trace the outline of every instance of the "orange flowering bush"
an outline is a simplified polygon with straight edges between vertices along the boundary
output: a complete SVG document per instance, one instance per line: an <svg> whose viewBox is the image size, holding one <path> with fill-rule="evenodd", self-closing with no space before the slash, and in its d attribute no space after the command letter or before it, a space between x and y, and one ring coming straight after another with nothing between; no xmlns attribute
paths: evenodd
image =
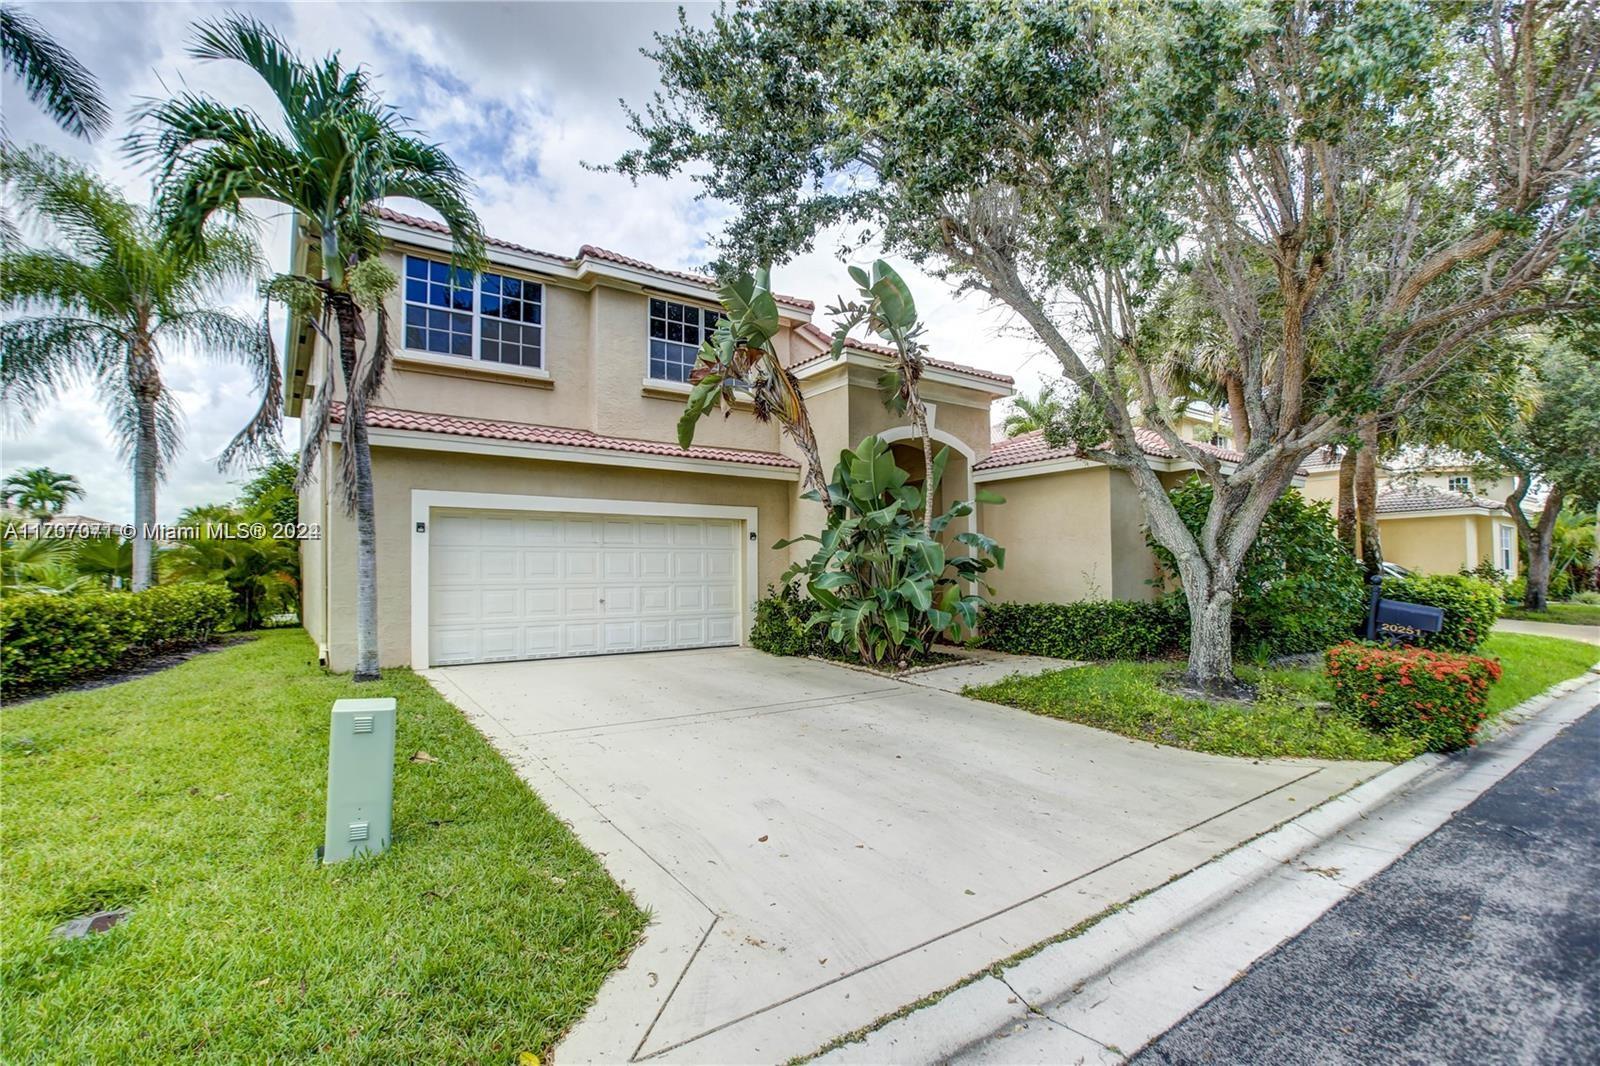
<svg viewBox="0 0 1600 1066"><path fill-rule="evenodd" d="M1437 652L1422 648L1394 647L1348 642L1327 651L1325 671L1333 686L1335 707L1376 732L1395 732L1423 740L1428 751L1450 751L1471 746L1486 716L1487 688L1502 677L1499 661L1472 655Z"/></svg>

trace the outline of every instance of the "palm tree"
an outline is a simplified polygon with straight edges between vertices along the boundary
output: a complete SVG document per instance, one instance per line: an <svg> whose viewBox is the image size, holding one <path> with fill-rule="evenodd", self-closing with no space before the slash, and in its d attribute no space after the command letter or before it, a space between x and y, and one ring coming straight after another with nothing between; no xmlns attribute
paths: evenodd
<svg viewBox="0 0 1600 1066"><path fill-rule="evenodd" d="M1032 397L1020 392L1011 398L1012 409L1006 415L1002 423L1002 430L1008 438L1037 430L1044 429L1065 416L1067 406L1055 393L1054 386L1046 384Z"/></svg>
<svg viewBox="0 0 1600 1066"><path fill-rule="evenodd" d="M216 308L223 287L248 279L258 271L259 255L253 240L239 230L212 228L200 242L179 241L150 215L82 167L40 149L25 151L0 147L0 173L24 215L60 237L60 246L44 248L13 247L0 256L0 309L22 315L0 324L0 397L13 415L27 420L64 387L82 378L93 381L108 411L118 449L133 467L135 537L132 578L135 591L151 585L153 550L148 528L156 519L156 488L182 444L182 415L172 394L163 388L160 370L166 344L190 344L209 356L240 361L253 371L263 390L262 408L224 453L227 458L275 436L279 389L277 372L262 326Z"/></svg>
<svg viewBox="0 0 1600 1066"><path fill-rule="evenodd" d="M273 30L253 18L235 15L201 25L191 54L200 59L239 62L260 76L281 106L282 134L255 112L191 93L149 106L142 115L154 129L131 140L136 154L157 162L166 211L195 236L216 212L241 213L245 199L264 199L289 207L321 250L314 277L279 277L269 289L327 338L330 317L337 330L338 382L330 359L327 379L316 391L313 409L302 418L301 482L310 476L329 432L329 406L340 384L346 402L338 479L346 511L357 525L357 681L378 678L376 544L372 476L365 413L382 383L391 352L382 299L397 281L376 257L381 243L373 210L385 197L411 197L441 214L453 238L458 265L473 270L482 261L482 229L468 201L469 180L442 149L421 139L403 117L379 99L365 69L344 70L336 52L308 65ZM364 308L376 312L375 339L369 347L361 318Z"/></svg>
<svg viewBox="0 0 1600 1066"><path fill-rule="evenodd" d="M114 588L131 578L134 542L123 537L111 535L84 538L74 545L71 555L71 566L78 575L105 588Z"/></svg>
<svg viewBox="0 0 1600 1066"><path fill-rule="evenodd" d="M55 41L32 19L10 8L0 8L0 60L5 70L22 81L29 99L38 104L67 132L86 139L105 132L112 118L93 76L64 48Z"/></svg>
<svg viewBox="0 0 1600 1066"><path fill-rule="evenodd" d="M43 520L62 513L71 500L84 498L85 492L73 476L55 471L47 467L37 467L22 470L7 477L0 487L0 503L16 506L33 518Z"/></svg>

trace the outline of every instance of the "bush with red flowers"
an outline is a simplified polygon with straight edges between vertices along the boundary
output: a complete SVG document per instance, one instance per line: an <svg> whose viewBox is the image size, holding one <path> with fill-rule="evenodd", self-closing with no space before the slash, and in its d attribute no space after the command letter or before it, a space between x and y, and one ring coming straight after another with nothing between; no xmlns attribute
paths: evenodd
<svg viewBox="0 0 1600 1066"><path fill-rule="evenodd" d="M1377 733L1398 733L1421 740L1428 751L1452 751L1472 745L1486 716L1487 688L1502 676L1498 661L1471 655L1437 652L1419 648L1383 646L1350 642L1339 645L1327 651L1325 671L1333 686L1335 707Z"/></svg>

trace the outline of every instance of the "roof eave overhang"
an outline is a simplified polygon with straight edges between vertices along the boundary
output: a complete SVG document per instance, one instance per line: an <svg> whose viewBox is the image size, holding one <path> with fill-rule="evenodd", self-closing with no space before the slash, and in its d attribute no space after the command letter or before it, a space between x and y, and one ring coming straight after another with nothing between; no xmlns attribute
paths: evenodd
<svg viewBox="0 0 1600 1066"><path fill-rule="evenodd" d="M634 452L610 449L507 440L497 438L425 431L373 427L367 432L371 446L498 456L533 460L577 463L799 482L799 468L728 460ZM329 434L335 442L342 442L342 425L334 425Z"/></svg>

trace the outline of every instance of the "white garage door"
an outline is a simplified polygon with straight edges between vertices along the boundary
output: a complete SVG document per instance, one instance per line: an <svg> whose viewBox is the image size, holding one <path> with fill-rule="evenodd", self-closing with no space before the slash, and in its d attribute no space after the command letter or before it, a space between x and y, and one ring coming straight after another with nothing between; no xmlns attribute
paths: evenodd
<svg viewBox="0 0 1600 1066"><path fill-rule="evenodd" d="M433 665L661 650L737 644L739 637L737 523L721 520L511 512L435 512L430 521L429 600L430 661Z"/></svg>

